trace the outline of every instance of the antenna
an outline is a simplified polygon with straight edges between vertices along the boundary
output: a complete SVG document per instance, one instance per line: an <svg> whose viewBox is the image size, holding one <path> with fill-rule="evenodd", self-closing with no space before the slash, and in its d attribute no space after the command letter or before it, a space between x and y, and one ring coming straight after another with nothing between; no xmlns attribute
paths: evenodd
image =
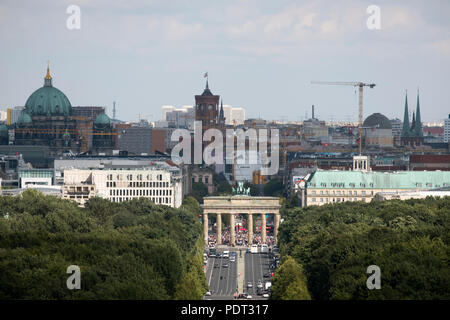
<svg viewBox="0 0 450 320"><path fill-rule="evenodd" d="M116 119L116 103L114 100L113 105L113 119Z"/></svg>

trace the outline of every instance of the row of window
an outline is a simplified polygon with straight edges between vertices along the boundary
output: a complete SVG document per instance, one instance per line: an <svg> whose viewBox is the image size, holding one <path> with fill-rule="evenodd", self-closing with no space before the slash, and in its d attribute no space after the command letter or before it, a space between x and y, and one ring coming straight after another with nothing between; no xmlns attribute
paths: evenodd
<svg viewBox="0 0 450 320"><path fill-rule="evenodd" d="M364 183L360 183L358 187L365 188L366 186L372 188L374 187L373 183L367 183L369 184ZM334 188L341 187L345 187L345 183L330 183L331 187L336 187ZM354 188L356 187L356 183L350 183L348 184L350 188ZM434 185L430 182L424 184L427 187L433 187L433 186ZM421 187L423 186L423 183L418 183L420 182L416 183L416 187ZM327 183L320 183L320 187L327 187ZM449 187L450 185L449 183L445 183L444 182L443 187ZM316 187L316 184L311 182L310 187ZM440 185L435 185L434 187L441 187Z"/></svg>
<svg viewBox="0 0 450 320"><path fill-rule="evenodd" d="M157 197L153 198L152 196L151 201L152 201L156 204L163 204L170 205L171 203L172 202L170 197ZM109 199L113 202L119 202L128 201L134 199L131 197L112 197Z"/></svg>
<svg viewBox="0 0 450 320"><path fill-rule="evenodd" d="M358 191L354 190L356 191L348 190L350 191L342 190L331 190L333 191L325 190L326 191L321 190L320 193L314 190L310 193L313 195L334 195L339 195L356 196L358 195ZM360 192L360 195L364 196L369 194L367 191L364 190ZM374 195L374 191L370 191L370 194L372 196Z"/></svg>
<svg viewBox="0 0 450 320"><path fill-rule="evenodd" d="M366 202L366 198L311 198L312 202L315 203L319 202L322 203L336 203L334 202L356 201L360 200L364 202Z"/></svg>
<svg viewBox="0 0 450 320"><path fill-rule="evenodd" d="M197 182L204 182L205 184L209 184L209 176L203 176L205 177L199 176L198 179L198 181L195 180L195 177L192 178L192 183Z"/></svg>
<svg viewBox="0 0 450 320"><path fill-rule="evenodd" d="M140 190L130 189L132 190L126 189L111 189L110 192L110 196L172 196L172 191L171 189L167 190L163 189L150 189Z"/></svg>
<svg viewBox="0 0 450 320"><path fill-rule="evenodd" d="M169 187L169 182L129 182L127 185L128 188L165 188ZM107 181L106 184L107 187L117 187L117 185L115 181L110 181L112 182Z"/></svg>
<svg viewBox="0 0 450 320"><path fill-rule="evenodd" d="M142 181L144 177L144 175L142 174L132 175L134 174L127 174L126 176L126 180L131 181L134 179L140 181ZM121 174L117 174L116 176L116 180L124 180L123 177L125 175ZM162 181L163 177L162 174L158 174L156 177L156 178L158 181ZM113 180L114 177L113 174L108 174L107 176L107 180ZM152 180L152 176L151 174L147 174L146 176L146 180Z"/></svg>

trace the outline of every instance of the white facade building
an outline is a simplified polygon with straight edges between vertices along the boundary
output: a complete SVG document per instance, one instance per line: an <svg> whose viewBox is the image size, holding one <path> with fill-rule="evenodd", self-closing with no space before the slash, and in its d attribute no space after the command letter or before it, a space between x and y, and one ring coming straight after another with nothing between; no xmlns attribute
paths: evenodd
<svg viewBox="0 0 450 320"><path fill-rule="evenodd" d="M95 169L70 169L64 171L63 198L76 201L81 205L90 198L94 196L98 196L113 202L121 202L143 197L150 199L155 203L177 208L181 206L182 202L182 180L172 175L170 171L154 169L150 168L130 169L105 169L101 170Z"/></svg>
<svg viewBox="0 0 450 320"><path fill-rule="evenodd" d="M223 105L224 114L225 120L225 124L228 125L233 125L235 120L235 125L243 125L246 118L245 117L245 109L240 107L233 107L230 105Z"/></svg>

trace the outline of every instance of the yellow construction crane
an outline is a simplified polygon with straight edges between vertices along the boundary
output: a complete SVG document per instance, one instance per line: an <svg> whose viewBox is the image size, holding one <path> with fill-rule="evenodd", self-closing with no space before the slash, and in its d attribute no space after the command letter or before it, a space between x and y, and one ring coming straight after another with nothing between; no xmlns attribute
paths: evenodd
<svg viewBox="0 0 450 320"><path fill-rule="evenodd" d="M363 107L363 88L364 86L368 86L369 88L373 88L377 85L375 84L371 84L360 82L337 82L317 81L311 81L312 84L338 85L348 85L356 87L359 87L359 106L358 121L359 143L359 153L361 154L362 132Z"/></svg>

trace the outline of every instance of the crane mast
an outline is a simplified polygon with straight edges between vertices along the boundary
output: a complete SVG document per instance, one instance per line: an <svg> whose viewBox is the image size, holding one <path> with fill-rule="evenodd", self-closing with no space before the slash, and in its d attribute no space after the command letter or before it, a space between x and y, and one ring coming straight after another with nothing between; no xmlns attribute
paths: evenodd
<svg viewBox="0 0 450 320"><path fill-rule="evenodd" d="M370 88L373 88L377 85L372 83L371 84L367 83L359 82L340 82L318 81L311 81L312 84L338 85L348 85L356 87L356 86L359 87L359 92L358 113L358 123L359 145L359 153L361 156L362 148L362 133L363 113L363 90L364 86L366 86Z"/></svg>

